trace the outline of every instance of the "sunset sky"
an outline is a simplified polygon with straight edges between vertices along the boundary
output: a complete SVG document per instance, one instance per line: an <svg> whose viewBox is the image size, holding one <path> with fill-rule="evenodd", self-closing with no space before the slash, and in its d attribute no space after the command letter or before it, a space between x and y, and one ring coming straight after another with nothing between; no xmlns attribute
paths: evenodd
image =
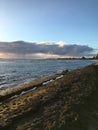
<svg viewBox="0 0 98 130"><path fill-rule="evenodd" d="M2 42L22 41L26 41L26 44L22 43L18 44L18 49L22 49L20 44L25 47L29 48L30 46L31 45L27 42L36 42L37 52L33 52L30 54L24 49L26 55L30 55L32 58L31 54L36 57L35 55L38 55L37 56L46 54L51 56L64 56L62 55L71 56L75 56L92 55L98 51L98 0L0 0L0 53L0 57L15 57L15 55L19 53L18 52L16 46L17 46L15 42L15 45L10 44L10 49L8 49L9 43L7 45ZM72 49L72 54L70 49L70 55L66 50L66 45L69 45L71 50L74 45L74 52ZM42 50L38 51L41 46L39 48L39 43L45 44L45 45L42 52ZM51 43L54 47L56 49L51 52L50 48L51 48ZM57 52L58 50L63 52L61 55ZM82 50L83 54L79 53L79 50ZM47 49L46 43L50 44ZM85 50L86 47L90 49ZM16 52L12 51L12 49L16 51ZM24 55L24 52L20 54ZM14 46L15 50L12 46ZM84 53L83 51L84 48Z"/></svg>

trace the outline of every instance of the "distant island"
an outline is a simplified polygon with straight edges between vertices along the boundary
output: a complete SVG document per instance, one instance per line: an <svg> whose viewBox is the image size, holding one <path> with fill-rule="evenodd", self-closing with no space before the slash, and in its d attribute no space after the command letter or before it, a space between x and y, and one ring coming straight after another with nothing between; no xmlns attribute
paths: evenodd
<svg viewBox="0 0 98 130"><path fill-rule="evenodd" d="M98 60L98 52L97 55L93 57L84 57L86 56L75 58L77 57L65 58L56 58L59 60Z"/></svg>

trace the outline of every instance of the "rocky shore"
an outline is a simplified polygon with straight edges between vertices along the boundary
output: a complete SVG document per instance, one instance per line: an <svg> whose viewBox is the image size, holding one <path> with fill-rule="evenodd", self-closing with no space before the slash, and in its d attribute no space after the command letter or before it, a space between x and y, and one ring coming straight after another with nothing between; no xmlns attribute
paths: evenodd
<svg viewBox="0 0 98 130"><path fill-rule="evenodd" d="M83 112L82 107L82 105L85 109L85 103L87 104L90 97L90 101L94 96L95 93L95 99L97 98L98 100L98 96L96 92L98 92L98 64L92 64L92 65L71 71L66 71L56 75L45 78L44 77L39 80L32 81L29 83L22 84L13 89L7 89L6 91L0 90L0 103L1 101L0 110L0 130L51 130L49 129L58 130L63 130L67 129L74 130L74 124L77 125L76 122L78 122L82 116L81 112ZM75 127L75 130L86 130L82 128L78 129L78 127ZM93 106L89 106L87 111L89 111L89 107ZM96 115L97 120L98 119L98 115ZM90 129L86 129L87 130L92 130Z"/></svg>

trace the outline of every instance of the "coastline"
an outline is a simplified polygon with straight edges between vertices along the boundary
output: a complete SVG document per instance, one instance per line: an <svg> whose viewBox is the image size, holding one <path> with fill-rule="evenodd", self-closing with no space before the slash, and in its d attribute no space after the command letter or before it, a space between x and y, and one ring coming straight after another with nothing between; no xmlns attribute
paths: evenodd
<svg viewBox="0 0 98 130"><path fill-rule="evenodd" d="M18 90L19 91L10 91L9 93L2 95L0 95L0 100L3 101L12 96L19 94L19 96L6 102L0 106L0 129L12 129L23 130L27 129L42 130L55 129L59 129L64 125L66 125L66 121L68 121L68 119L71 123L73 120L77 121L78 117L77 113L73 111L73 107L77 107L78 104L82 104L85 98L89 97L89 96L97 90L98 82L98 64L94 64L74 70L67 72L69 71L62 72L61 74L53 76L54 77L47 77L48 79L47 80L43 78L39 81L37 80L30 83L28 83L23 86L25 87L20 90L20 86ZM27 91L29 90L35 88L33 87L37 87L38 88L33 91ZM20 93L24 91L28 92L23 94Z"/></svg>
<svg viewBox="0 0 98 130"><path fill-rule="evenodd" d="M5 87L0 89L0 104L2 104L2 102L6 102L7 99L10 99L16 95L16 97L17 97L24 94L34 90L41 86L43 86L47 84L63 77L63 75L65 75L68 71L69 70L65 70L59 73L54 74L47 76L40 77L34 80L29 81L21 83L22 84L18 84L10 87L9 85L9 87Z"/></svg>

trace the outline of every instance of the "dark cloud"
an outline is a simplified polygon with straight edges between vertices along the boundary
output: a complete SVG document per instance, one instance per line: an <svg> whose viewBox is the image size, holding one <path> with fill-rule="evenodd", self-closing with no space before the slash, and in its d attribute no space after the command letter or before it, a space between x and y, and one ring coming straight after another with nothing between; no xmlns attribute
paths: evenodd
<svg viewBox="0 0 98 130"><path fill-rule="evenodd" d="M71 46L71 44L67 44L59 43L58 44L52 43L35 43L37 42L33 43L35 42L32 43L20 41L15 41L17 42L0 42L0 53L10 53L18 55L28 55L33 54L31 55L41 53L46 54L57 55L64 56L62 55L67 56L74 56L78 57L83 56L87 56L91 55L92 51L93 53L93 48L83 45L72 44Z"/></svg>

